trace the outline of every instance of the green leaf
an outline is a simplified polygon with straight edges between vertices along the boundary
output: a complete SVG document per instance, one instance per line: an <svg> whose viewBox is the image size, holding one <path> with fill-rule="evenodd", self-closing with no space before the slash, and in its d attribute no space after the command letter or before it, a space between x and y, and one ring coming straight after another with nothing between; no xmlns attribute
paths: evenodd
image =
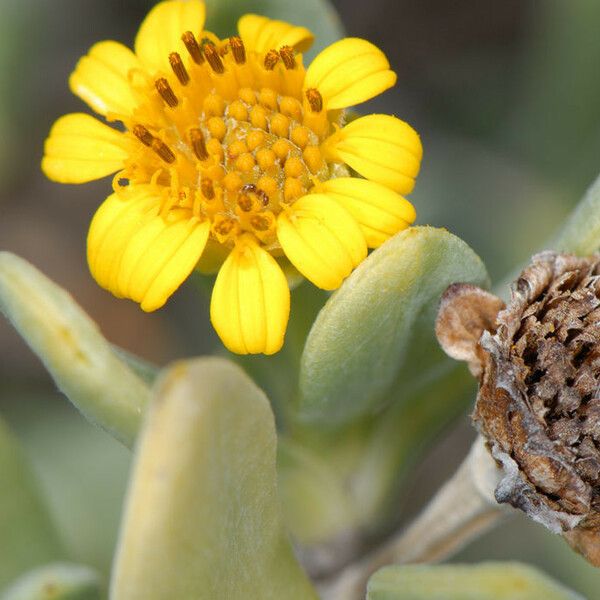
<svg viewBox="0 0 600 600"><path fill-rule="evenodd" d="M278 462L279 484L285 519L296 541L308 546L329 541L335 538L344 538L347 542L350 534L357 529L358 514L344 481L336 470L308 448L303 447L288 439L282 438L279 442Z"/></svg>
<svg viewBox="0 0 600 600"><path fill-rule="evenodd" d="M559 233L556 240L550 246L561 251L577 254L583 256L596 252L600 246L600 176L590 187L578 205L571 214L566 223Z"/></svg>
<svg viewBox="0 0 600 600"><path fill-rule="evenodd" d="M237 21L243 14L252 13L263 15L273 19L283 20L293 24L307 27L315 36L315 50L320 49L344 36L343 28L338 15L328 0L206 0L207 8L207 27L221 37L228 37L237 33ZM314 49L307 53L308 58L315 54Z"/></svg>
<svg viewBox="0 0 600 600"><path fill-rule="evenodd" d="M390 519L397 519L405 494L403 484L415 464L444 428L472 402L475 382L465 367L451 368L426 387L411 396L410 401L393 403L379 414L334 431L314 427L294 428L280 437L279 458L280 485L287 525L296 540L306 547L327 546L336 540L344 540L343 550L352 553L367 539L389 527Z"/></svg>
<svg viewBox="0 0 600 600"><path fill-rule="evenodd" d="M37 569L22 576L1 595L0 600L101 600L102 583L97 573L90 568L76 565L58 563L45 566Z"/></svg>
<svg viewBox="0 0 600 600"><path fill-rule="evenodd" d="M489 562L476 565L454 565L432 566L419 565L405 566L392 566L381 569L371 577L368 586L367 600L541 600L583 600L579 595L565 588L543 573L530 566L514 562Z"/></svg>
<svg viewBox="0 0 600 600"><path fill-rule="evenodd" d="M0 589L23 572L45 562L63 558L64 551L47 510L40 497L38 487L19 443L1 419L0 422Z"/></svg>
<svg viewBox="0 0 600 600"><path fill-rule="evenodd" d="M371 254L330 298L316 320L308 337L302 358L300 374L300 399L297 412L302 420L330 425L339 425L378 410L386 403L386 396L393 384L395 394L406 397L427 384L441 370L447 369L444 357L434 337L434 321L440 296L450 283L465 282L487 287L488 279L484 264L467 244L445 230L431 227L414 227L401 232Z"/></svg>
<svg viewBox="0 0 600 600"><path fill-rule="evenodd" d="M87 418L127 445L133 444L144 408L149 398L149 388L119 357L100 332L97 326L67 292L51 281L26 261L8 252L0 252L0 309L12 323L45 365L60 389Z"/></svg>
<svg viewBox="0 0 600 600"><path fill-rule="evenodd" d="M284 532L276 483L276 434L273 416L268 400L240 368L223 359L203 358L177 364L166 373L157 387L156 397L149 409L139 440L113 576L111 599L116 600L157 600L177 598L244 600L248 598L303 600L317 597L295 559Z"/></svg>

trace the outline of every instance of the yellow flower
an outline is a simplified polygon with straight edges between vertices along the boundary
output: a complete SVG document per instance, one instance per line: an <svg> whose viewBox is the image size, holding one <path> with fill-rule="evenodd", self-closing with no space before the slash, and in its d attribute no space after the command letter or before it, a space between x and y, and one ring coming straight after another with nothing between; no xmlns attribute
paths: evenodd
<svg viewBox="0 0 600 600"><path fill-rule="evenodd" d="M156 5L146 17L135 40L135 53L115 41L98 42L79 62L69 81L73 92L115 127L82 113L65 115L55 123L46 142L42 168L49 178L64 183L83 183L115 173L113 190L92 219L88 239L88 263L96 282L116 296L133 299L147 312L160 308L194 269L218 271L211 302L211 320L222 341L232 352L272 354L282 347L289 314L290 293L282 265L286 258L304 277L325 290L335 289L367 255L367 247L376 247L416 219L412 205L400 195L412 191L423 153L419 137L409 125L392 116L379 114L362 117L345 124L343 109L370 99L395 84L396 79L384 54L367 40L345 38L324 49L305 70L301 55L314 41L308 29L250 14L239 19L239 35L222 40L204 29L205 5L199 0L167 0ZM363 177L350 177L350 168Z"/></svg>

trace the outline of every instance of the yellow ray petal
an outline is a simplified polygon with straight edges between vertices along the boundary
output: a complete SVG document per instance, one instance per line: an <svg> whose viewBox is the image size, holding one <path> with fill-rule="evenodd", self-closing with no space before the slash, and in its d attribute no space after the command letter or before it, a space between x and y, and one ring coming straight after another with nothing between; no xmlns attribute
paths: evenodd
<svg viewBox="0 0 600 600"><path fill-rule="evenodd" d="M198 261L205 247L209 231L209 221L200 222L185 210L178 214L170 214L166 219L159 215L148 221L133 234L123 252L117 282L117 288L122 295L140 303L143 310L150 312L160 308L191 273Z"/></svg>
<svg viewBox="0 0 600 600"><path fill-rule="evenodd" d="M127 155L128 140L122 133L100 122L92 116L80 112L63 116L55 122L45 143L42 169L48 178L58 182L75 184L87 182L104 177L123 168Z"/></svg>
<svg viewBox="0 0 600 600"><path fill-rule="evenodd" d="M416 213L411 203L395 192L380 184L363 179L348 177L341 177L329 180L322 184L319 189L342 205L360 225L369 247L374 248L379 246L393 235L409 226L416 219Z"/></svg>
<svg viewBox="0 0 600 600"><path fill-rule="evenodd" d="M132 70L141 69L141 64L131 50L119 43L112 41L105 41L95 44L85 56L80 59L69 80L70 89L94 110L105 117L110 113L129 115L137 105L135 94L129 82L129 75Z"/></svg>
<svg viewBox="0 0 600 600"><path fill-rule="evenodd" d="M159 198L151 194L144 188L135 189L126 195L113 194L106 199L93 217L88 234L87 245L88 264L92 275L99 285L117 296L122 297L116 286L116 282L124 249L135 232L158 214L160 207L160 202Z"/></svg>
<svg viewBox="0 0 600 600"><path fill-rule="evenodd" d="M159 3L148 13L139 30L135 42L135 50L137 55L153 75L156 71L170 72L168 57L171 52L179 52L184 58L188 54L180 37L187 31L191 31L197 36L202 32L205 20L205 3L200 0L168 0Z"/></svg>
<svg viewBox="0 0 600 600"><path fill-rule="evenodd" d="M409 194L415 186L415 179L419 172L422 155L422 146L419 136L414 129L404 122L389 115L375 114L359 118L351 122L324 142L323 151L328 159L342 161L368 179L382 184L401 194Z"/></svg>
<svg viewBox="0 0 600 600"><path fill-rule="evenodd" d="M157 270L152 264L152 269L146 271L144 286L144 294L141 298L141 308L148 312L153 311L161 307L189 276L194 269L205 247L210 227L209 221L201 222L192 219L172 227L168 237L173 242L178 235L183 235L183 240L176 250L166 259L160 258L161 267ZM145 257L145 261L147 264L149 258ZM145 282L150 282L147 288ZM163 241L165 236L161 236Z"/></svg>
<svg viewBox="0 0 600 600"><path fill-rule="evenodd" d="M274 354L282 347L289 314L290 298L286 277L274 258L249 237L243 237L237 244L223 264L217 277L212 294L210 312L213 325L224 344L230 351L241 354L254 353Z"/></svg>
<svg viewBox="0 0 600 600"><path fill-rule="evenodd" d="M309 49L314 40L313 34L304 27L296 26L282 21L270 19L266 17L253 14L246 14L239 19L238 24L239 33L245 45L250 49L259 52L265 52L271 49L278 49L284 46L291 46L299 52L304 52Z"/></svg>
<svg viewBox="0 0 600 600"><path fill-rule="evenodd" d="M351 272L367 255L367 244L358 224L343 207L327 195L315 193L303 197L296 201L290 210L282 212L279 216L277 226L278 239L286 255L291 262L303 275L317 286L327 290L336 289Z"/></svg>
<svg viewBox="0 0 600 600"><path fill-rule="evenodd" d="M198 261L207 241L209 230L208 222L200 222L184 210L170 213L166 221L159 213L160 201L152 192L151 188L142 187L124 196L113 194L100 207L93 219L88 236L88 261L91 272L98 284L118 297L126 297L140 303L143 310L152 311L161 307L189 275Z"/></svg>
<svg viewBox="0 0 600 600"><path fill-rule="evenodd" d="M361 103L381 93L395 84L397 75L390 69L389 62L381 50L366 40L355 38L346 38L332 44L319 53L307 69L304 90L315 88L321 93L326 109L341 109Z"/></svg>

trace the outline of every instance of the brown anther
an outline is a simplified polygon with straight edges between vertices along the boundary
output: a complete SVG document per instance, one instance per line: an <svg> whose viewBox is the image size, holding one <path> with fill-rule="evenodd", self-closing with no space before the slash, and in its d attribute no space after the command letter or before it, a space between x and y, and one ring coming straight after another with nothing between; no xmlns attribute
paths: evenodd
<svg viewBox="0 0 600 600"><path fill-rule="evenodd" d="M190 79L189 75L182 60L180 55L176 52L174 52L169 55L169 61L172 69L177 78L181 84L185 86L189 83Z"/></svg>
<svg viewBox="0 0 600 600"><path fill-rule="evenodd" d="M291 70L296 67L295 54L294 49L290 46L285 46L280 47L279 54L287 70Z"/></svg>
<svg viewBox="0 0 600 600"><path fill-rule="evenodd" d="M218 74L224 74L225 68L218 50L215 45L211 42L207 41L207 42L203 44L204 55L207 61L214 72Z"/></svg>
<svg viewBox="0 0 600 600"><path fill-rule="evenodd" d="M263 232L269 230L271 223L269 219L261 215L254 215L250 221L251 225L255 230Z"/></svg>
<svg viewBox="0 0 600 600"><path fill-rule="evenodd" d="M201 183L201 191L205 198L209 200L213 199L215 195L213 183L210 178L202 178Z"/></svg>
<svg viewBox="0 0 600 600"><path fill-rule="evenodd" d="M189 53L195 63L200 65L204 63L204 57L201 49L197 41L195 35L190 31L188 31L183 34L181 38Z"/></svg>
<svg viewBox="0 0 600 600"><path fill-rule="evenodd" d="M307 100L312 111L318 113L322 111L323 107L323 100L322 96L318 90L314 88L309 88L305 93Z"/></svg>
<svg viewBox="0 0 600 600"><path fill-rule="evenodd" d="M237 200L238 205L241 210L245 212L251 212L253 205L252 199L248 195L244 194L240 194Z"/></svg>
<svg viewBox="0 0 600 600"><path fill-rule="evenodd" d="M272 49L266 53L264 60L264 65L265 69L269 70L273 70L280 58L279 54L276 50Z"/></svg>
<svg viewBox="0 0 600 600"><path fill-rule="evenodd" d="M229 38L229 44L231 48L234 59L237 64L244 64L246 61L246 54L245 47L242 40L239 36L233 36Z"/></svg>
<svg viewBox="0 0 600 600"><path fill-rule="evenodd" d="M173 108L178 105L178 99L173 90L168 82L166 78L161 78L155 81L155 85L158 92L169 107Z"/></svg>
<svg viewBox="0 0 600 600"><path fill-rule="evenodd" d="M133 128L133 132L136 137L145 145L149 147L151 146L154 139L154 136L149 132L147 128L142 125L137 124Z"/></svg>
<svg viewBox="0 0 600 600"><path fill-rule="evenodd" d="M170 164L174 162L176 158L170 148L161 140L157 138L154 138L151 143L151 147L161 159Z"/></svg>
<svg viewBox="0 0 600 600"><path fill-rule="evenodd" d="M191 145L195 155L199 160L203 161L207 159L209 155L207 150L203 133L200 129L195 128L189 131Z"/></svg>

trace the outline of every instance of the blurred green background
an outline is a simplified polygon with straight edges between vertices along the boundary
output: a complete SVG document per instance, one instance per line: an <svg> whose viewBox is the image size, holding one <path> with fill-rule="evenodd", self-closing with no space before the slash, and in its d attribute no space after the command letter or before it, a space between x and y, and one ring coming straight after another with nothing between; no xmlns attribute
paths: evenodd
<svg viewBox="0 0 600 600"><path fill-rule="evenodd" d="M348 34L370 39L384 49L399 77L397 87L365 108L371 111L390 112L410 122L422 135L425 153L421 175L411 199L418 210L418 223L444 226L465 240L483 259L496 283L544 245L600 170L600 78L596 75L600 52L600 1L586 0L334 0ZM0 0L0 247L23 256L72 293L113 342L159 365L177 358L211 352L219 345L207 322L208 302L188 283L159 314L145 315L133 303L116 300L93 284L85 262L85 239L90 218L109 190L108 180L79 187L64 187L45 180L39 169L44 139L54 119L66 112L85 110L83 104L68 92L67 79L77 60L95 41L111 38L131 44L137 27L152 2L145 0ZM108 572L129 465L129 452L106 435L91 428L57 392L45 370L7 323L0 319L0 410L21 438L55 518L67 534L65 555ZM557 538L519 516L466 549L454 560L519 559L537 565L590 598L597 598L600 576ZM462 459L474 435L466 414L452 431L448 432L413 476L404 492L403 520L416 512Z"/></svg>

